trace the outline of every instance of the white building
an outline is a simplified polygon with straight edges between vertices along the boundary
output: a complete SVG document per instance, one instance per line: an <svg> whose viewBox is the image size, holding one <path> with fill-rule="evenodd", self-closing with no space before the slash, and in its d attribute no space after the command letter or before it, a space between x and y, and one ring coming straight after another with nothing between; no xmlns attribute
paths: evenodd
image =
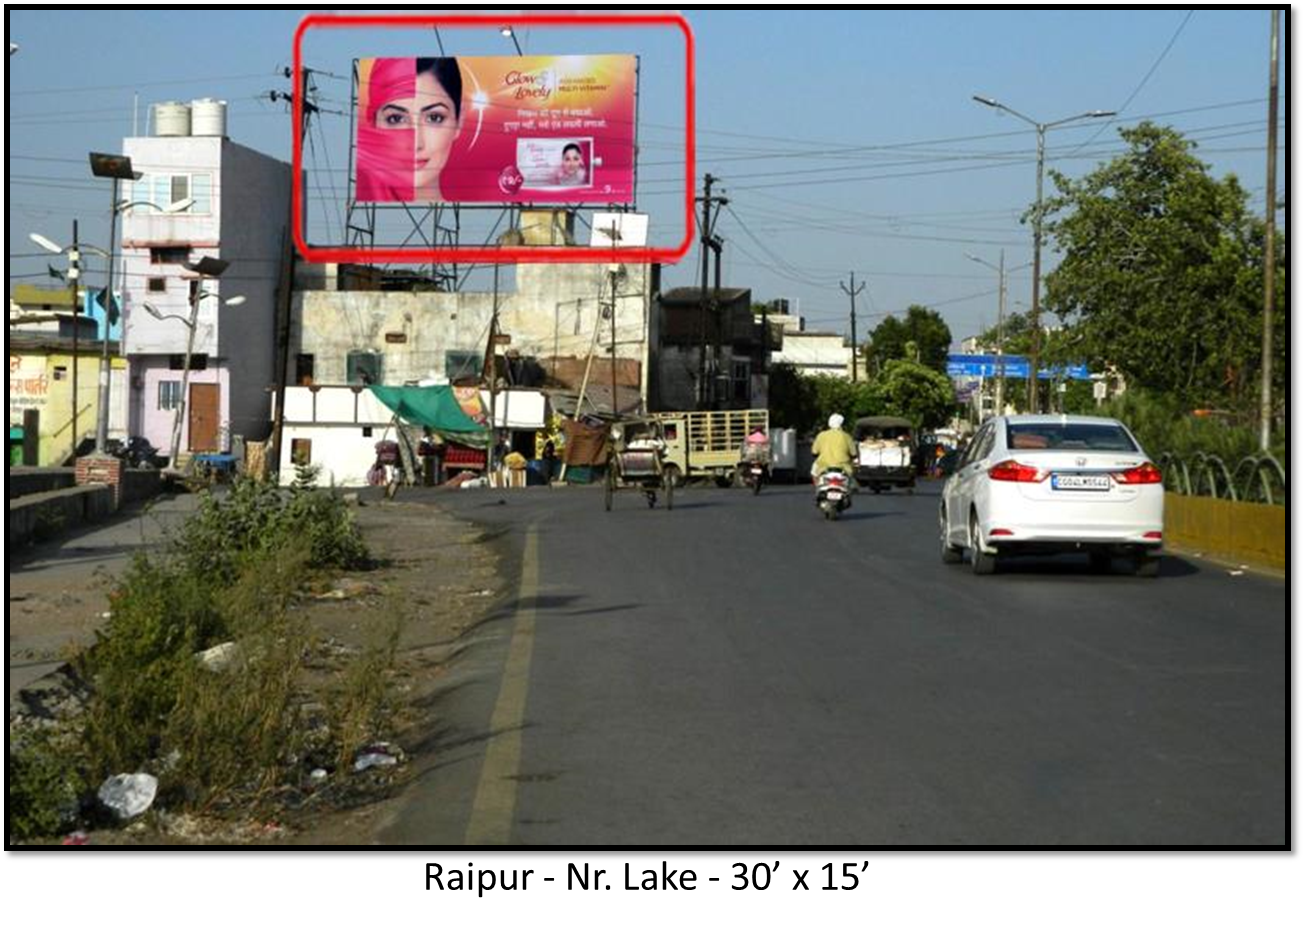
<svg viewBox="0 0 1304 926"><path fill-rule="evenodd" d="M782 349L771 354L771 362L790 364L802 375L827 375L850 379L853 351L842 334L787 329L782 333Z"/></svg>
<svg viewBox="0 0 1304 926"><path fill-rule="evenodd" d="M275 378L277 284L285 256L291 206L292 168L287 164L232 142L225 134L225 105L203 100L195 104L195 128L211 134L188 134L189 117L181 124L156 109L158 129L172 134L124 139L123 150L143 179L123 184L123 199L167 209L188 200L191 204L171 214L137 204L123 212L121 233L124 273L124 350L130 362L130 430L166 451L170 443L194 298L202 292L195 315L195 335L180 453L230 451L232 436L260 441L270 432L269 393ZM188 266L207 256L230 262L220 279L200 279ZM246 300L237 307L220 305L237 294ZM165 317L161 320L145 309L146 301Z"/></svg>

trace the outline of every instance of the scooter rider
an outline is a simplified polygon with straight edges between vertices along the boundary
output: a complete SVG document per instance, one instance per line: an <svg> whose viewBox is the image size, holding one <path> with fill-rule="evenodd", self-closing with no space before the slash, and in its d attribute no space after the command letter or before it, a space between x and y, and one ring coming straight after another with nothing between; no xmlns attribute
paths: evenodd
<svg viewBox="0 0 1304 926"><path fill-rule="evenodd" d="M835 413L828 418L828 428L818 434L812 446L812 452L815 456L812 477L817 478L828 469L838 469L849 475L852 471L856 453L856 448L851 436L841 429L845 419L841 414Z"/></svg>

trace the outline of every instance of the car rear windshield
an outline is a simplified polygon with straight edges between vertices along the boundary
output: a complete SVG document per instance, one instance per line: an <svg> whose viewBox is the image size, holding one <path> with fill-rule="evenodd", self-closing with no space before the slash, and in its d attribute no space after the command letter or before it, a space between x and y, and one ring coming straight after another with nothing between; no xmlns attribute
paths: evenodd
<svg viewBox="0 0 1304 926"><path fill-rule="evenodd" d="M1079 450L1135 452L1139 449L1125 429L1118 425L1108 424L1040 423L1012 424L1008 425L1008 448L1014 450Z"/></svg>

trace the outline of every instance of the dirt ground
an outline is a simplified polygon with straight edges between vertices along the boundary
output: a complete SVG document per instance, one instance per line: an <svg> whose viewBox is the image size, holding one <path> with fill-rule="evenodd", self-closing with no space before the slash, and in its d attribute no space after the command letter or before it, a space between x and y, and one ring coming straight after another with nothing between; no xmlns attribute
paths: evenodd
<svg viewBox="0 0 1304 926"><path fill-rule="evenodd" d="M372 770L344 802L325 800L262 822L227 823L156 813L122 829L90 832L89 841L96 844L203 844L366 845L374 842L374 834L390 803L400 797L411 769L419 765L435 719L423 713L427 697L436 687L465 634L483 620L506 590L489 538L479 529L428 505L399 499L394 501L369 500L352 509L378 568L349 575L305 595L299 607L321 649L353 654L384 642L400 622L392 687L394 714L389 739L406 758L394 770ZM122 562L119 557L106 569L107 550L77 550L75 538L68 546L75 555L56 569L32 569L22 576L22 592L10 595L10 667L25 663L31 672L50 671L78 646L91 642L107 605L107 593ZM326 683L330 662L309 668L308 686Z"/></svg>
<svg viewBox="0 0 1304 926"><path fill-rule="evenodd" d="M483 619L506 590L488 537L478 528L456 519L427 504L404 502L401 497L397 501L372 503L355 511L372 555L383 563L380 569L356 577L379 588L379 593L340 600L312 600L307 612L314 631L350 647L364 647L389 631L395 614L403 616L396 661L395 693L399 708L396 742L408 755L407 768L420 763L420 745L435 722L418 707L437 686L464 635ZM323 813L303 822L281 840L289 845L370 844L379 821L402 790L405 778L401 767L388 797L355 808Z"/></svg>

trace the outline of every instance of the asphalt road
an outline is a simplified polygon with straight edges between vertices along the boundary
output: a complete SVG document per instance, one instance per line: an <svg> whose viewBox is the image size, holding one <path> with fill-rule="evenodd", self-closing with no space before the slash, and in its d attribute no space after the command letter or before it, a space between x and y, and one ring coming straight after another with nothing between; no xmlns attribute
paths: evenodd
<svg viewBox="0 0 1304 926"><path fill-rule="evenodd" d="M1287 838L1288 648L1285 583L1196 560L1167 557L1158 580L1091 573L1084 557L1013 560L991 578L941 563L936 546L936 484L913 496L860 494L841 522L824 522L807 487L772 487L760 495L712 488L682 491L674 511L648 510L639 494L622 492L608 515L595 489L409 494L492 528L521 589L472 639L430 709L436 755L381 837L387 843L906 845L1283 845Z"/></svg>

